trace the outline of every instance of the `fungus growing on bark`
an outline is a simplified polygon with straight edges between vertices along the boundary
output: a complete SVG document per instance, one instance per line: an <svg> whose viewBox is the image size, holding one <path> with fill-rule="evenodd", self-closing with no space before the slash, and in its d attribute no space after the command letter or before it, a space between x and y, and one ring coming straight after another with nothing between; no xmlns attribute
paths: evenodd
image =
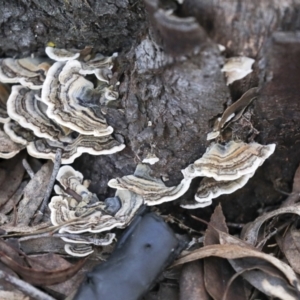
<svg viewBox="0 0 300 300"><path fill-rule="evenodd" d="M111 134L113 132L113 128L107 125L106 121L98 105L93 104L93 97L99 95L99 91L95 90L92 82L88 81L80 74L70 68L70 65L59 62L57 62L52 65L47 74L42 90L41 100L48 105L47 113L48 117L54 120L58 123L82 134L88 135L103 136Z"/></svg>
<svg viewBox="0 0 300 300"><path fill-rule="evenodd" d="M149 153L148 153L146 157L147 158L144 158L142 162L145 163L152 165L159 161L159 159L155 154Z"/></svg>
<svg viewBox="0 0 300 300"><path fill-rule="evenodd" d="M202 208L208 206L212 204L212 200L204 201L200 202L193 199L194 200L189 200L185 199L181 201L181 207L187 209L195 209Z"/></svg>
<svg viewBox="0 0 300 300"><path fill-rule="evenodd" d="M230 194L243 187L254 174L254 172L247 174L240 177L235 180L229 181L217 181L212 178L204 177L200 183L199 187L195 196L195 200L199 202L206 202L218 197L223 194Z"/></svg>
<svg viewBox="0 0 300 300"><path fill-rule="evenodd" d="M120 151L124 149L126 145L121 144L110 136L106 136L98 137L86 135L79 135L72 139L71 143L63 143L58 141L54 141L47 139L37 139L29 143L27 147L27 150L30 155L37 158L47 159L51 159L54 161L57 148L63 149L61 161L62 164L68 164L73 163L73 161L83 153L87 153L93 155L106 155L115 153Z"/></svg>
<svg viewBox="0 0 300 300"><path fill-rule="evenodd" d="M235 180L241 177L241 176L255 172L258 167L262 165L265 160L274 152L276 144L262 145L255 143L248 143L231 141L224 145L216 143L207 148L206 153L199 159L185 169L183 171L184 176L188 178L203 177L211 177L218 181L223 181Z"/></svg>
<svg viewBox="0 0 300 300"><path fill-rule="evenodd" d="M8 121L10 122L5 123L3 127L4 131L10 138L10 139L16 143L24 145L29 145L27 144L35 140L36 138L31 130L24 128L21 126L16 122L12 120Z"/></svg>
<svg viewBox="0 0 300 300"><path fill-rule="evenodd" d="M255 61L254 59L247 57L232 57L226 60L226 62L221 70L223 72L225 72L225 75L227 79L227 85L231 84L232 83L237 80L239 80L243 78L252 72L252 66Z"/></svg>
<svg viewBox="0 0 300 300"><path fill-rule="evenodd" d="M139 164L136 169L134 175L128 175L121 178L112 179L107 183L111 187L120 190L129 190L143 197L145 204L150 205L155 205L170 201L177 199L183 195L187 191L189 187L191 182L191 178L184 178L178 186L167 187L161 179L152 177L150 174L151 168L147 165L143 164Z"/></svg>
<svg viewBox="0 0 300 300"><path fill-rule="evenodd" d="M72 140L71 136L66 136L64 128L63 128L49 118L46 113L47 105L37 99L39 94L35 91L19 85L14 85L12 89L11 93L7 102L7 111L10 118L14 120L24 128L32 130L35 136L50 139L56 141L71 142Z"/></svg>
<svg viewBox="0 0 300 300"><path fill-rule="evenodd" d="M45 75L51 65L43 59L35 58L24 58L20 59L6 58L0 60L0 81L4 83L18 83L31 89L41 89L44 81Z"/></svg>
<svg viewBox="0 0 300 300"><path fill-rule="evenodd" d="M45 51L49 58L50 58L56 61L66 61L75 59L79 58L80 54L80 50L70 50L62 49L51 47L47 47L46 46Z"/></svg>
<svg viewBox="0 0 300 300"><path fill-rule="evenodd" d="M92 193L88 190L88 187L90 182L88 181L83 181L83 176L80 172L76 171L70 166L62 166L59 170L55 180L59 181L65 190L70 189L74 191L75 193L81 197L83 202L88 203L92 200L94 201L92 202L98 201L98 200L97 196ZM56 191L57 194L57 188L55 191Z"/></svg>

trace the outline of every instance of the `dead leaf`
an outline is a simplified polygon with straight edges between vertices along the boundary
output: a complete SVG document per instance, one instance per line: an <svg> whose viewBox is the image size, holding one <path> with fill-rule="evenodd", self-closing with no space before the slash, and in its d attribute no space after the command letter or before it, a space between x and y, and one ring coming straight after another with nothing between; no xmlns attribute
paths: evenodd
<svg viewBox="0 0 300 300"><path fill-rule="evenodd" d="M12 196L2 207L1 212L5 214L9 213L14 207L14 206L18 204L23 194L24 189L28 183L28 181L22 181L15 193Z"/></svg>
<svg viewBox="0 0 300 300"><path fill-rule="evenodd" d="M45 253L52 253L63 254L65 255L66 253L64 249L65 243L61 238L49 236L50 237L41 237L32 239L22 240L20 242L20 246L23 251L28 255L30 254Z"/></svg>
<svg viewBox="0 0 300 300"><path fill-rule="evenodd" d="M204 278L203 261L196 261L187 264L183 267L180 279L180 300L187 300L185 299L194 300L199 300L197 299L205 300L209 300L210 298L206 290L204 282Z"/></svg>
<svg viewBox="0 0 300 300"><path fill-rule="evenodd" d="M46 271L50 271L63 268L65 269L70 267L73 265L60 256L56 254L51 253L49 254L35 255L29 257L31 265L31 267L37 270ZM54 291L61 294L66 296L72 293L73 291L78 289L82 281L85 276L85 272L92 269L97 263L97 261L93 261L93 263L89 265L88 269L86 267L87 263L71 278L61 283L45 287L46 291Z"/></svg>
<svg viewBox="0 0 300 300"><path fill-rule="evenodd" d="M230 260L228 261L238 274L242 274L242 275L249 283L262 292L267 295L272 297L276 297L285 300L289 299L294 300L298 299L297 294L294 288L289 285L286 278L278 268L270 264L269 262L260 258L246 257L238 259ZM251 249L253 246L248 245L243 241L222 232L220 232L220 240L221 244L233 244L237 245Z"/></svg>
<svg viewBox="0 0 300 300"><path fill-rule="evenodd" d="M227 259L233 259L249 257L254 257L262 259L268 262L274 266L284 274L291 286L296 288L297 292L300 293L300 284L297 277L292 268L278 259L270 255L260 252L256 250L244 247L237 245L229 245L226 244L222 245L214 245L206 246L202 248L195 250L177 260L172 266L175 266L189 262L207 257L214 256L221 257Z"/></svg>
<svg viewBox="0 0 300 300"><path fill-rule="evenodd" d="M24 173L24 169L22 164L22 160L26 155L27 154L23 152L18 154L14 157L8 160L1 161L0 164L0 177L2 181L0 187L1 192L0 195L0 207L2 207L13 195L19 186L22 181Z"/></svg>
<svg viewBox="0 0 300 300"><path fill-rule="evenodd" d="M218 257L208 257L204 259L204 278L205 286L207 291L213 299L217 300L221 299L226 289L228 283L232 277L236 273L228 262L228 261ZM222 209L219 204L215 209L215 210L211 217L208 227L205 234L204 241L205 246L216 244L220 244L219 239L219 230L228 234L228 230L225 218L223 214ZM228 299L245 300L246 298L244 288L244 284L243 279L240 277L232 283L228 292Z"/></svg>
<svg viewBox="0 0 300 300"><path fill-rule="evenodd" d="M53 167L53 163L50 159L46 164L44 164L41 168L30 181L24 190L24 198L20 201L18 209L18 220L17 222L18 226L23 225L28 225L43 200L45 193L47 187L52 173Z"/></svg>
<svg viewBox="0 0 300 300"><path fill-rule="evenodd" d="M8 291L0 290L0 299L5 300L29 300L31 299L27 296L18 291Z"/></svg>
<svg viewBox="0 0 300 300"><path fill-rule="evenodd" d="M300 274L300 231L293 228L290 228L285 234L282 238L281 242L279 243L278 244L281 250L284 254L288 261L291 266L296 273Z"/></svg>
<svg viewBox="0 0 300 300"><path fill-rule="evenodd" d="M286 207L292 205L299 200L300 194L300 165L299 165L296 171L294 176L292 192L288 197L283 203L281 206L282 207Z"/></svg>
<svg viewBox="0 0 300 300"><path fill-rule="evenodd" d="M80 270L84 264L86 260L82 260L75 264L70 267L62 269L57 269L50 271L39 270L23 266L22 264L21 257L18 258L18 254L15 249L11 247L3 241L1 241L0 256L0 261L8 266L19 275L26 281L34 285L51 285L63 282L70 278Z"/></svg>
<svg viewBox="0 0 300 300"><path fill-rule="evenodd" d="M242 232L241 238L248 243L254 245L256 244L258 234L261 227L264 222L272 218L282 214L288 214L288 213L292 214L296 214L300 216L300 208L299 204L298 206L294 205L296 206L283 207L265 214L261 216L256 219L246 227L245 231Z"/></svg>

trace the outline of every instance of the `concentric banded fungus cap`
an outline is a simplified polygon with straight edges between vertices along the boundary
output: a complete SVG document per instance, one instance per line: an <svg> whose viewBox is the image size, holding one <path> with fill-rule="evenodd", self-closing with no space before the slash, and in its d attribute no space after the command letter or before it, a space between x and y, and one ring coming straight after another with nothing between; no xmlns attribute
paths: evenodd
<svg viewBox="0 0 300 300"><path fill-rule="evenodd" d="M10 90L9 86L1 83L0 81L0 123L5 123L9 122L10 119L7 113L7 109L6 107L8 97L9 99Z"/></svg>
<svg viewBox="0 0 300 300"><path fill-rule="evenodd" d="M16 143L24 145L29 145L27 144L33 141L37 139L36 138L32 131L21 126L16 122L12 120L8 121L10 122L5 123L3 127L4 131L10 138L10 139Z"/></svg>
<svg viewBox="0 0 300 300"><path fill-rule="evenodd" d="M51 65L47 63L40 59L31 58L15 59L8 58L0 60L0 81L6 83L19 83L24 86L28 87L32 89L41 89L42 87L45 76L45 74L50 66Z"/></svg>
<svg viewBox="0 0 300 300"><path fill-rule="evenodd" d="M78 235L71 238L66 238L64 237L60 238L66 242L71 243L73 244L66 244L64 248L66 252L67 253L72 256L79 257L84 257L94 252L93 247L88 244L93 244L93 240L95 240L94 235L88 234L83 235L86 237L90 237L90 242L81 235ZM111 233L107 233L100 235L98 233L97 240L97 246L107 246L113 243L115 236L115 234Z"/></svg>
<svg viewBox="0 0 300 300"><path fill-rule="evenodd" d="M51 198L51 203L50 201L49 206L51 213L50 217L52 225L56 226L60 225L71 220L76 220L77 218L75 215L75 211L70 210L68 202L66 198L62 196L55 196Z"/></svg>
<svg viewBox="0 0 300 300"><path fill-rule="evenodd" d="M79 74L77 73L72 73L72 70L65 67L63 63L55 62L49 70L42 91L41 100L48 105L47 113L48 117L54 120L58 123L82 134L88 135L103 136L111 134L113 132L113 128L107 125L106 120L101 112L99 105L94 105L92 104L95 91L92 83ZM63 72L63 76L59 75Z"/></svg>
<svg viewBox="0 0 300 300"><path fill-rule="evenodd" d="M91 63L87 62L83 62L76 60L71 60L66 63L66 64L59 76L59 80L60 82L64 82L66 81L65 76L69 76L71 74L76 74L85 75L94 74L97 78L99 80L108 83L110 78L112 77L112 72L110 68L112 66L109 64L104 64L101 66L95 66Z"/></svg>
<svg viewBox="0 0 300 300"><path fill-rule="evenodd" d="M64 247L65 252L70 255L76 257L85 257L93 253L94 251L92 246L87 244L66 244Z"/></svg>
<svg viewBox="0 0 300 300"><path fill-rule="evenodd" d="M0 130L0 158L8 159L14 156L18 153L23 149L25 148L25 146L20 144L18 144L12 141L10 138L4 131Z"/></svg>
<svg viewBox="0 0 300 300"><path fill-rule="evenodd" d="M143 197L145 204L150 205L155 205L160 204L164 202L171 201L177 199L183 195L188 189L192 180L188 178L184 178L178 186L167 187L161 179L155 178L149 175L151 170L149 166L144 164L139 164L136 169L134 175L125 176L121 178L111 179L108 183L109 187L115 188L119 190L129 190Z"/></svg>
<svg viewBox="0 0 300 300"><path fill-rule="evenodd" d="M110 69L113 67L113 63L114 59L118 56L118 53L114 53L110 56L109 57L103 56L104 55L98 53L94 58L86 62L87 65L95 69L101 69L106 68Z"/></svg>
<svg viewBox="0 0 300 300"><path fill-rule="evenodd" d="M66 232L74 234L77 234L85 232L100 233L98 232L108 231L114 228L122 228L129 224L139 208L143 205L143 201L142 197L133 193L129 191L117 191L116 196L120 198L121 204L121 209L113 216L104 214L99 211L97 211L83 218L80 218L81 221L75 224L68 225L64 227L59 230L60 233ZM62 215L62 212L57 214ZM52 215L52 209L51 212Z"/></svg>
<svg viewBox="0 0 300 300"><path fill-rule="evenodd" d="M64 129L54 122L48 118L47 114L46 116L47 105L37 99L37 92L22 86L17 85L12 87L12 91L7 102L7 110L10 117L17 122L23 127L32 130L34 134L38 137L47 138L53 140L58 140L66 142L71 142L72 138L65 135Z"/></svg>
<svg viewBox="0 0 300 300"><path fill-rule="evenodd" d="M70 164L78 157L83 153L88 153L92 155L103 155L112 154L120 151L124 149L126 145L121 144L110 136L97 137L93 136L78 135L78 137L73 139L72 143L62 143L57 141L53 141L46 139L38 139L28 144L27 149L28 153L32 156L38 158L46 159L50 159L54 160L57 148L63 149L61 164Z"/></svg>
<svg viewBox="0 0 300 300"><path fill-rule="evenodd" d="M254 172L242 176L235 180L229 181L217 181L212 178L208 178L208 177L203 178L195 195L195 199L196 201L201 203L206 202L218 197L223 194L230 194L243 187L254 174Z"/></svg>
<svg viewBox="0 0 300 300"><path fill-rule="evenodd" d="M80 50L70 50L62 49L51 47L46 47L45 51L49 58L50 58L56 61L66 61L75 59L79 58L80 54Z"/></svg>
<svg viewBox="0 0 300 300"><path fill-rule="evenodd" d="M218 144L216 143L209 147L203 156L185 169L183 171L184 176L188 178L203 177L211 177L218 181L223 181L235 180L244 175L255 172L258 167L262 165L265 160L274 152L276 144L262 145L255 143L248 144L243 142L237 142L231 141L224 145Z"/></svg>
<svg viewBox="0 0 300 300"><path fill-rule="evenodd" d="M227 78L227 85L231 84L232 83L237 80L239 80L243 78L252 72L252 66L255 61L254 59L247 57L232 57L227 60L221 71L224 72Z"/></svg>
<svg viewBox="0 0 300 300"><path fill-rule="evenodd" d="M179 205L183 208L188 209L194 209L203 208L212 204L212 200L205 201L201 202L199 202L193 199L194 200L189 200L183 199L185 200L181 200L181 204Z"/></svg>
<svg viewBox="0 0 300 300"><path fill-rule="evenodd" d="M68 188L72 190L77 194L82 197L82 200L87 203L88 203L92 200L98 200L96 196L91 193L83 183L83 176L80 172L76 171L70 166L62 166L59 170L57 175L56 178L64 188L64 189L68 189Z"/></svg>

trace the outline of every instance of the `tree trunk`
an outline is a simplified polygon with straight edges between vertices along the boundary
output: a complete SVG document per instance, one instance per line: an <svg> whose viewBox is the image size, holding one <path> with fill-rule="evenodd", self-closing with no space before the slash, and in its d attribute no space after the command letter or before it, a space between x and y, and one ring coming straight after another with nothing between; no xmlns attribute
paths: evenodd
<svg viewBox="0 0 300 300"><path fill-rule="evenodd" d="M300 1L282 0L245 1L229 0L185 0L182 5L172 1L150 2L119 0L106 1L86 0L2 0L0 4L0 53L2 57L21 57L33 54L41 56L47 43L52 42L59 48L82 48L92 45L95 50L104 54L119 53L114 76L120 83L120 99L113 107L107 108L107 121L115 130L115 135L125 140L126 149L119 153L108 156L96 156L84 155L75 162L76 167L92 180L92 189L102 199L113 192L108 190L107 181L111 178L133 173L137 163L145 158L149 152L154 153L161 160L151 167L154 175L168 177L167 185L178 184L182 177L180 170L202 156L208 144L205 136L211 129L213 119L222 113L227 105L236 100L251 87L258 86L263 89L254 104L253 125L260 133L255 140L263 144L277 143L276 152L258 171L244 188L231 195L219 197L228 221L245 222L252 220L260 207L277 204L282 197L274 188L274 181L281 178L283 190L290 188L293 175L300 161L298 146L300 127L299 75L300 59L300 35L296 31L300 26ZM227 87L221 68L225 57L240 56L250 56L255 59L254 71L245 78ZM159 9L173 9L178 17L196 17L186 27L174 25ZM184 197L192 199L199 181L195 179L189 191ZM211 207L196 212L202 216L209 213ZM226 46L225 54L220 53L217 44ZM172 202L161 207L167 211L173 206ZM185 213L180 208L178 213Z"/></svg>

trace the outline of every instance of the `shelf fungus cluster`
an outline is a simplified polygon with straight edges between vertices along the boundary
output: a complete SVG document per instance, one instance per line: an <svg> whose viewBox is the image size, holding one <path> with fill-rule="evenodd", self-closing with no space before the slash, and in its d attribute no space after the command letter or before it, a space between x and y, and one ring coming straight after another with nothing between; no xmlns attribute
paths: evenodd
<svg viewBox="0 0 300 300"><path fill-rule="evenodd" d="M8 58L0 60L0 88L0 122L4 124L1 128L2 138L6 137L12 141L10 146L6 143L0 150L1 158L13 157L19 149L27 148L29 154L34 157L53 160L58 147L63 150L62 159L63 164L71 163L84 152L94 155L111 154L122 150L125 146L111 137L113 130L107 123L101 107L109 102L118 98L118 94L109 83L112 73L113 61L115 54L110 57L105 57L99 54L92 56L90 50L66 50L47 47L46 52L49 59L31 58L14 59ZM11 89L7 84L14 84ZM8 147L12 147L9 153Z"/></svg>
<svg viewBox="0 0 300 300"><path fill-rule="evenodd" d="M252 72L252 66L255 61L254 59L247 57L242 56L240 57L232 57L228 59L227 60L221 71L224 72L227 80L227 85L232 84L234 81L239 80L243 78Z"/></svg>
<svg viewBox="0 0 300 300"><path fill-rule="evenodd" d="M111 179L107 185L120 191L126 190L133 192L142 197L146 205L150 206L159 204L175 200L182 196L189 188L192 179L184 177L178 186L167 187L161 179L153 177L150 174L151 169L148 165L144 164L139 164L136 169L135 173L132 175L128 175L121 178Z"/></svg>
<svg viewBox="0 0 300 300"><path fill-rule="evenodd" d="M56 178L60 184L54 187L57 196L53 196L49 205L51 212L51 220L52 224L61 226L59 233L66 235L62 239L66 242L65 251L72 256L87 256L93 252L93 248L92 244L99 246L105 246L111 244L115 238L115 234L107 232L114 228L123 228L127 226L143 203L142 197L129 191L117 191L115 197L107 198L104 202L98 200L97 196L88 190L89 181L83 179L83 175L69 166L62 166L60 169Z"/></svg>
<svg viewBox="0 0 300 300"><path fill-rule="evenodd" d="M182 207L192 209L206 206L212 204L212 199L224 194L229 194L243 187L254 174L258 167L262 165L265 160L275 151L275 144L263 145L254 142L248 143L231 141L224 145L216 143L211 145L203 156L185 169L183 171L185 178L205 177L201 182L193 201L187 201L181 205Z"/></svg>

